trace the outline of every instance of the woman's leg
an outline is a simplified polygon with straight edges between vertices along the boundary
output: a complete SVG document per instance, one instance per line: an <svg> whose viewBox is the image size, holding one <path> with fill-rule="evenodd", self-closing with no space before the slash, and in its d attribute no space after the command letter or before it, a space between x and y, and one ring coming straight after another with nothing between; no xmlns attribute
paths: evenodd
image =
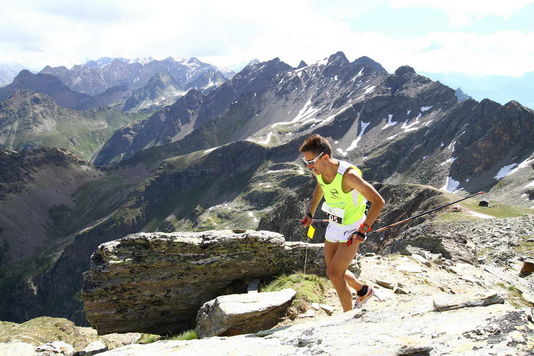
<svg viewBox="0 0 534 356"><path fill-rule="evenodd" d="M334 243L325 241L325 260L328 272L328 267L337 250L340 243ZM345 273L344 278L350 287L357 291L361 290L363 284L359 282L352 272L350 270L346 270Z"/></svg>
<svg viewBox="0 0 534 356"><path fill-rule="evenodd" d="M325 259L327 266L327 274L337 293L344 311L348 311L352 309L352 297L346 279L347 273L347 269L356 254L359 244L353 242L350 246L345 243L336 243L337 246L331 246L335 244L327 241L325 243ZM360 286L357 290L361 289L361 285L357 281L353 274L351 272L348 277L354 285L356 287ZM355 278L351 279L351 274Z"/></svg>
<svg viewBox="0 0 534 356"><path fill-rule="evenodd" d="M350 287L357 291L361 290L361 289L363 286L363 284L359 282L357 278L355 276L351 271L347 269L345 272L345 274L344 278Z"/></svg>
<svg viewBox="0 0 534 356"><path fill-rule="evenodd" d="M327 273L328 271L328 267L331 263L332 259L334 256L338 248L339 244L340 243L334 242L330 242L325 240L324 245L324 256L327 269Z"/></svg>

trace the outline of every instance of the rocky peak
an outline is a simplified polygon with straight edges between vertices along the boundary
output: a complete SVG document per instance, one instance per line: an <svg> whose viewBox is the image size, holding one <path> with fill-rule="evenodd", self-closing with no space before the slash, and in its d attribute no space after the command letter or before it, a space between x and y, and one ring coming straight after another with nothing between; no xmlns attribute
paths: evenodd
<svg viewBox="0 0 534 356"><path fill-rule="evenodd" d="M400 67L395 71L395 75L401 75L416 74L415 70L410 66L406 65Z"/></svg>
<svg viewBox="0 0 534 356"><path fill-rule="evenodd" d="M158 87L159 88L164 88L168 85L174 82L171 76L167 73L161 72L159 72L152 76L147 84L147 87L152 88Z"/></svg>
<svg viewBox="0 0 534 356"><path fill-rule="evenodd" d="M121 68L128 67L129 63L128 63L123 60L118 58L114 58L110 63L105 66L109 66L110 69L117 69ZM132 63L132 65L137 66L141 66L141 64L139 63Z"/></svg>
<svg viewBox="0 0 534 356"><path fill-rule="evenodd" d="M201 62L198 58L194 57L191 57L187 58L184 62L184 63L189 64L201 64Z"/></svg>
<svg viewBox="0 0 534 356"><path fill-rule="evenodd" d="M35 78L46 80L46 79L52 82L58 83L58 86L62 84L58 79L50 75L44 74L34 74L32 73L28 70L24 69L15 77L14 82L24 84L28 83L31 80Z"/></svg>
<svg viewBox="0 0 534 356"><path fill-rule="evenodd" d="M240 72L233 77L230 82L238 91L244 90L245 87L250 89L244 91L255 90L262 91L266 89L277 74L290 70L291 66L283 62L278 57L265 62L251 62Z"/></svg>
<svg viewBox="0 0 534 356"><path fill-rule="evenodd" d="M366 56L362 56L354 61L353 64L360 65L371 69L375 71L383 73L387 73L387 72L383 67L382 65L377 62Z"/></svg>
<svg viewBox="0 0 534 356"><path fill-rule="evenodd" d="M345 55L342 51L339 51L329 56L327 63L327 65L344 65L349 63L349 62Z"/></svg>
<svg viewBox="0 0 534 356"><path fill-rule="evenodd" d="M531 115L534 111L534 110L531 109L522 105L522 104L515 100L510 100L512 101L507 102L503 107L507 109L514 110L518 112L530 113Z"/></svg>
<svg viewBox="0 0 534 356"><path fill-rule="evenodd" d="M23 105L52 106L56 105L53 99L49 96L41 93L37 93L33 91L26 89L18 89L5 101L0 103L0 108L4 108L13 107L20 109Z"/></svg>
<svg viewBox="0 0 534 356"><path fill-rule="evenodd" d="M261 62L259 60L255 58L256 59L251 60L245 67L245 68L247 67L251 67L255 66Z"/></svg>
<svg viewBox="0 0 534 356"><path fill-rule="evenodd" d="M19 73L15 78L14 80L19 81L26 79L24 78L28 78L32 76L33 76L33 72L32 74L29 70L25 69L24 69L19 72Z"/></svg>
<svg viewBox="0 0 534 356"><path fill-rule="evenodd" d="M304 61L302 59L297 67L297 69L303 68L309 65Z"/></svg>
<svg viewBox="0 0 534 356"><path fill-rule="evenodd" d="M462 102L467 100L472 99L471 97L463 92L461 88L457 88L455 91L456 98L458 99L458 102Z"/></svg>
<svg viewBox="0 0 534 356"><path fill-rule="evenodd" d="M57 104L66 108L79 109L83 106L89 104L93 99L89 96L73 91L66 86L63 82L53 75L40 73L34 74L27 70L22 70L10 85L0 88L0 101L7 99L18 89L24 89L45 94L51 96Z"/></svg>
<svg viewBox="0 0 534 356"><path fill-rule="evenodd" d="M46 88L53 90L69 89L58 79L54 76L47 74L34 74L28 70L24 69L16 76L12 84L13 84L22 88L30 89L34 88L38 90L35 91L43 90Z"/></svg>
<svg viewBox="0 0 534 356"><path fill-rule="evenodd" d="M350 63L345 56L343 52L340 51L333 54L328 58L327 63L322 73L326 77L332 78L336 76L344 76L344 74L349 71L351 66Z"/></svg>
<svg viewBox="0 0 534 356"><path fill-rule="evenodd" d="M386 83L390 88L392 93L397 93L401 88L405 89L410 92L417 89L423 84L431 82L428 78L418 75L412 67L406 65L400 67L396 70L394 74L390 75L386 78Z"/></svg>
<svg viewBox="0 0 534 356"><path fill-rule="evenodd" d="M512 100L508 102L505 105L505 106L510 108L515 107L521 107L521 104L515 100Z"/></svg>
<svg viewBox="0 0 534 356"><path fill-rule="evenodd" d="M110 63L113 59L109 57L103 57L97 60L91 60L87 62L86 63L85 65L89 67L97 68L101 68L105 66ZM51 67L47 66L47 68L51 69Z"/></svg>

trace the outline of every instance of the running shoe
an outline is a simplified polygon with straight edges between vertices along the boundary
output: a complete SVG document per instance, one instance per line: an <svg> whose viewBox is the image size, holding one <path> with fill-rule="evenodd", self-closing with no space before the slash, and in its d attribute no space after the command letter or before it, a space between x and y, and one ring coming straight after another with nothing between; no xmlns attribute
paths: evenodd
<svg viewBox="0 0 534 356"><path fill-rule="evenodd" d="M356 300L355 301L354 308L361 308L366 301L371 298L374 294L374 289L370 286L369 285L366 294L362 296L357 296Z"/></svg>

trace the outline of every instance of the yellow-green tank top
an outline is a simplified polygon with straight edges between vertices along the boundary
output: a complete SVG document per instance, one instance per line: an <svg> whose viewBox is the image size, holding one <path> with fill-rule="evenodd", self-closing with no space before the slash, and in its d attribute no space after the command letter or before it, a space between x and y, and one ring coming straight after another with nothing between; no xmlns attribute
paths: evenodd
<svg viewBox="0 0 534 356"><path fill-rule="evenodd" d="M340 208L344 213L341 224L344 225L349 225L354 223L361 219L364 216L366 207L366 199L357 190L352 190L347 193L344 193L342 187L342 181L344 173L349 169L353 169L361 178L362 173L360 169L350 163L339 160L339 165L336 176L330 184L326 184L323 180L321 175L317 175L316 178L324 193L324 197L328 208L335 208L329 210L333 211ZM326 211L324 205L322 209Z"/></svg>

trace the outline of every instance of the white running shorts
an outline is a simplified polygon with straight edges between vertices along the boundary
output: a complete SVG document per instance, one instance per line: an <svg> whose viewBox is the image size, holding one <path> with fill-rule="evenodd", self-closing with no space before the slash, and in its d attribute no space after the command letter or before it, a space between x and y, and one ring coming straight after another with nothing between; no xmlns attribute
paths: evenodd
<svg viewBox="0 0 534 356"><path fill-rule="evenodd" d="M347 242L351 234L351 232L355 232L365 220L366 216L364 215L361 219L354 223L349 225L343 225L330 221L326 229L325 238L326 241L336 243L336 242L343 243Z"/></svg>

